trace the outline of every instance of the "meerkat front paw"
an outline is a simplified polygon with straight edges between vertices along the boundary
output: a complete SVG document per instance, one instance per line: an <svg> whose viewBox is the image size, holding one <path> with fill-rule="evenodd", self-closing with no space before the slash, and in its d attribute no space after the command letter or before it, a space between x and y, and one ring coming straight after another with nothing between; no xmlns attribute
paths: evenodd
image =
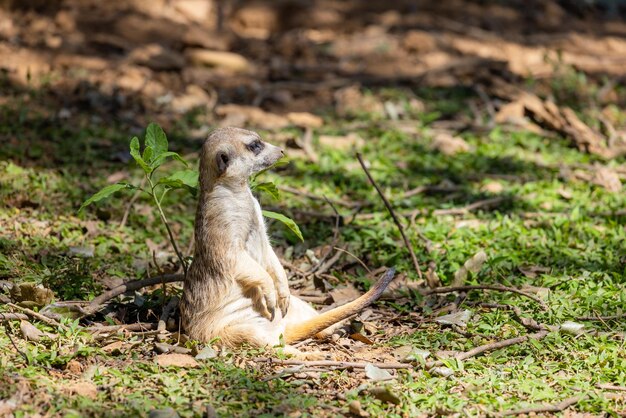
<svg viewBox="0 0 626 418"><path fill-rule="evenodd" d="M278 299L278 305L281 311L283 317L285 317L288 311L291 298L290 290L286 283L276 283Z"/></svg>
<svg viewBox="0 0 626 418"><path fill-rule="evenodd" d="M274 320L277 302L276 295L275 297L274 292L268 292L264 294L265 308L265 312L261 313L272 322Z"/></svg>

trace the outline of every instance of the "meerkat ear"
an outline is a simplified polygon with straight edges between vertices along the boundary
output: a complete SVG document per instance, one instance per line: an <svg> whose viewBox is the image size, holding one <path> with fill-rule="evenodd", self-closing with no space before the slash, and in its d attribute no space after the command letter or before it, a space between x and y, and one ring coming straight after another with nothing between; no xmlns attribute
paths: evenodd
<svg viewBox="0 0 626 418"><path fill-rule="evenodd" d="M224 173L230 163L230 157L228 153L224 151L219 151L216 155L216 164L220 175Z"/></svg>

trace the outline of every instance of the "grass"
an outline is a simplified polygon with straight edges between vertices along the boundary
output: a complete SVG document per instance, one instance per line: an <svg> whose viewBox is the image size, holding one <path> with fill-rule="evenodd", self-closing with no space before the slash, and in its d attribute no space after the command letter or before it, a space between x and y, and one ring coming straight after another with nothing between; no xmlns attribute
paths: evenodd
<svg viewBox="0 0 626 418"><path fill-rule="evenodd" d="M474 151L445 157L430 147L431 121L466 111L471 92L452 90L416 91L428 106L424 116L414 120L415 135L389 124L359 116L356 133L364 139L363 153L375 177L400 214L423 208L413 226L405 225L422 266L434 261L437 273L445 285L466 260L482 249L488 254L488 263L466 283L539 287L550 309L542 312L535 302L509 293L473 291L459 307L473 311L465 335L431 321L442 301L455 301L452 296L402 298L381 303L383 311L403 315L406 326L395 336L385 326L375 336L380 346L393 348L407 345L430 352L465 351L475 346L527 333L507 311L474 307L470 302L483 301L516 305L528 316L554 327L583 315L621 314L626 298L626 217L614 213L626 207L626 195L562 176L559 168L594 164L596 160L569 147L564 139L548 139L526 131L511 132L499 126L485 134L462 134ZM251 361L258 351L246 349L201 362L197 369L164 368L155 364L152 343L139 337L123 337L124 348L112 353L71 322L57 341L25 342L19 335L19 322L8 322L0 332L1 397L17 402L16 415L98 416L106 410L109 416L145 416L147 411L171 406L182 416L200 416L210 403L220 416L329 416L346 414L349 401L356 400L373 416L403 416L460 414L478 416L540 403L556 403L573 395L588 394L574 409L583 413L620 415L626 411L625 397L611 396L596 387L600 383L626 386L626 361L623 320L585 322L585 335L551 332L546 338L505 348L465 361L445 360L454 375L446 378L420 368L398 372L395 380L384 384L401 399L397 405L374 398L367 389L376 385L355 371L328 371L312 377L299 376L261 381L272 371ZM154 247L165 253L162 267L167 268L170 252L157 216L140 196L125 226L119 225L131 195L125 194L78 215L79 204L116 172L137 181L141 172L120 155L137 129L128 125L88 123L61 124L50 114L16 102L2 105L0 112L15 123L3 125L1 136L14 139L0 150L5 161L0 162L0 277L11 282L33 281L51 287L59 299L90 299L101 291L104 279L142 276L150 266ZM318 163L299 158L267 177L279 184L308 190L319 195L369 203L361 212L375 215L345 222L340 231L341 244L371 267L394 266L413 280L417 278L397 230L350 152L318 147ZM325 203L285 194L280 201L263 200L297 219L306 238L303 244L278 222L269 228L278 248L292 248L296 260L308 249L332 242L332 221L301 214L305 211L332 214ZM171 193L163 203L184 249L191 238L194 212L194 200L181 193ZM203 114L195 113L168 131L171 146L193 160L199 144L183 140L190 130L205 122ZM496 207L460 216L432 216L434 209L460 207L497 195L507 198ZM459 186L459 191L403 197L406 190L447 181ZM338 119L331 114L317 134L343 134L354 130L355 121ZM359 267L335 273L340 280L368 284ZM78 395L69 386L79 378L98 387L94 394ZM69 247L93 247L92 259L73 255ZM404 104L403 92L386 89L385 98ZM161 293L147 295L147 304L159 310ZM415 312L427 318L420 324L412 322L407 312ZM434 244L428 254L418 231ZM82 365L79 374L68 371L73 360ZM27 363L13 347L8 335L28 358ZM348 221L352 210L338 208ZM531 267L543 267L536 273L522 273ZM141 311L130 300L130 312ZM42 330L60 332L39 324ZM264 132L270 140L276 132Z"/></svg>

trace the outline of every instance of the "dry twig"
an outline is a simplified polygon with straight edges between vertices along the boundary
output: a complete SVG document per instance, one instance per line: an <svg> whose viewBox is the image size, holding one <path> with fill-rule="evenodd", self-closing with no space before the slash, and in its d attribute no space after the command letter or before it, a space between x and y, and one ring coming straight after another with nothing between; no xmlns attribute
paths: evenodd
<svg viewBox="0 0 626 418"><path fill-rule="evenodd" d="M98 311L104 303L128 291L133 291L144 287L153 285L183 281L185 275L181 274L165 274L167 275L157 276L141 280L127 282L108 291L93 299L83 310L86 315L91 315Z"/></svg>
<svg viewBox="0 0 626 418"><path fill-rule="evenodd" d="M410 364L396 363L373 363L351 362L324 360L315 361L285 360L260 357L262 358L254 358L253 361L261 363L268 363L282 365L303 365L307 367L329 367L337 369L346 369L350 368L359 369L364 369L369 364L370 364L381 369L411 369L414 367Z"/></svg>
<svg viewBox="0 0 626 418"><path fill-rule="evenodd" d="M600 383L595 386L599 388L600 389L616 391L626 391L626 387L622 386L618 386L609 384L606 384Z"/></svg>
<svg viewBox="0 0 626 418"><path fill-rule="evenodd" d="M509 199L509 197L498 196L498 197L489 198L472 203L460 208L442 209L434 210L432 213L433 216L454 215L462 215L481 208L487 207L491 207L501 203Z"/></svg>
<svg viewBox="0 0 626 418"><path fill-rule="evenodd" d="M393 208L388 200L380 188L371 175L364 162L360 153L355 154L359 162L370 182L376 190L393 219L400 233L409 252L415 269L418 275L419 279L422 279L422 273L416 256L411 243L405 233L403 227L395 213Z"/></svg>
<svg viewBox="0 0 626 418"><path fill-rule="evenodd" d="M51 318L45 316L30 309L19 306L12 303L7 303L6 306L19 310L31 317L39 320L47 324L52 326L61 328L66 330L66 327L55 320Z"/></svg>
<svg viewBox="0 0 626 418"><path fill-rule="evenodd" d="M0 313L0 320L4 320L8 321L13 320L26 320L29 318L28 315L24 314L16 313Z"/></svg>
<svg viewBox="0 0 626 418"><path fill-rule="evenodd" d="M583 321L603 321L621 319L626 317L626 313L621 313L623 314L619 314L603 316L598 315L594 316L580 316L576 317L575 316L576 320Z"/></svg>
<svg viewBox="0 0 626 418"><path fill-rule="evenodd" d="M512 311L515 318L522 325L529 330L534 331L538 331L546 329L545 325L537 323L534 319L523 316L520 308L516 306L512 305L493 303L478 303L474 305L486 308L501 309Z"/></svg>
<svg viewBox="0 0 626 418"><path fill-rule="evenodd" d="M549 309L545 302L539 298L533 295L515 288L498 285L465 285L461 286L442 287L431 289L425 289L420 292L424 295L439 294L461 291L480 290L489 290L515 293L531 299L540 305L542 309L547 311Z"/></svg>
<svg viewBox="0 0 626 418"><path fill-rule="evenodd" d="M314 200L320 201L324 200L335 205L350 208L354 208L363 206L365 202L354 202L343 199L330 199L324 196L319 196L313 193L303 190L298 189L283 185L277 187L278 189L283 192L289 193L294 195L301 196Z"/></svg>
<svg viewBox="0 0 626 418"><path fill-rule="evenodd" d="M505 411L497 415L503 416L507 416L527 414L535 413L554 412L560 412L565 410L571 406L587 398L586 394L568 398L556 404L545 405Z"/></svg>
<svg viewBox="0 0 626 418"><path fill-rule="evenodd" d="M477 356L486 352L522 343L532 339L539 340L548 335L549 331L543 330L536 333L524 335L479 346L465 352L459 353L454 356L457 360L465 360Z"/></svg>

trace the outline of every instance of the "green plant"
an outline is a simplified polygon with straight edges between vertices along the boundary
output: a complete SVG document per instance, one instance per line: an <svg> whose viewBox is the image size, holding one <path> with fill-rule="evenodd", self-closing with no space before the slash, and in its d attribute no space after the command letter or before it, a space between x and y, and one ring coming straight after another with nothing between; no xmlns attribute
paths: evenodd
<svg viewBox="0 0 626 418"><path fill-rule="evenodd" d="M140 140L136 137L132 138L130 144L130 154L143 171L148 187L144 188L127 182L120 182L105 187L86 200L80 207L79 212L89 205L109 197L122 190L138 190L148 195L152 201L158 212L161 220L166 229L169 240L180 262L185 274L187 273L188 263L179 249L162 206L163 199L169 191L179 189L185 190L196 197L198 190L198 178L199 174L197 170L189 169L189 165L178 153L168 150L169 145L165 132L156 123L150 123L147 128L144 143L143 154L140 150ZM270 182L261 183L257 181L258 176L268 170L264 170L251 178L251 188L256 191L268 194L274 198L278 198L278 190L274 183ZM291 219L281 214L269 211L263 211L264 216L277 220L283 223L302 240L302 235L296 223ZM155 175L164 162L171 159L181 163L186 169L176 171L167 176L163 176L159 178Z"/></svg>

